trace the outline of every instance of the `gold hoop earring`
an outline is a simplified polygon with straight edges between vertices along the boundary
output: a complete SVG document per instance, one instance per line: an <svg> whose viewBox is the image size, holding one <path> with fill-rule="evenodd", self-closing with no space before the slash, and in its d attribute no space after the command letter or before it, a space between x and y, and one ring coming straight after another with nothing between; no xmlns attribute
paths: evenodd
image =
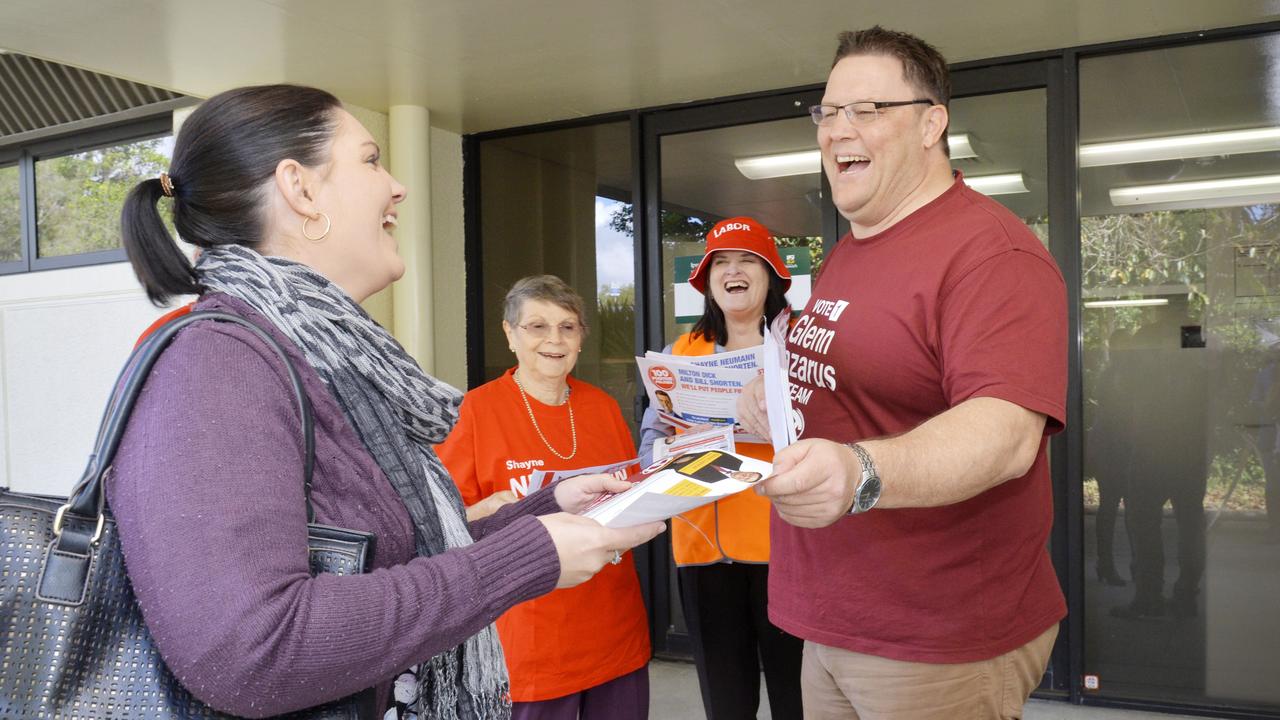
<svg viewBox="0 0 1280 720"><path fill-rule="evenodd" d="M315 218L305 217L302 223L302 234L308 240L314 242L318 242L323 240L329 232L331 227L331 221L328 215L320 211L319 216L323 218L324 222L324 228L321 234L315 238L307 232L308 224Z"/></svg>

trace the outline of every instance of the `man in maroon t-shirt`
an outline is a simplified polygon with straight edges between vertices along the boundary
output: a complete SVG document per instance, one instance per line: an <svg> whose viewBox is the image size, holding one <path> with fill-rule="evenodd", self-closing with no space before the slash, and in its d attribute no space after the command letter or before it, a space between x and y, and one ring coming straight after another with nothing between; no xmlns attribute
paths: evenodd
<svg viewBox="0 0 1280 720"><path fill-rule="evenodd" d="M970 188L950 166L946 141L950 84L944 58L916 37L878 28L843 35L821 104L812 108L823 162L838 208L853 229L826 259L807 307L788 334L789 372L800 440L775 456L774 475L758 487L774 504L768 614L775 625L806 640L802 684L806 718L1016 718L1044 672L1066 606L1045 546L1052 523L1052 492L1046 454L1047 436L1063 428L1066 387L1066 304L1062 275L1041 243L1012 213ZM758 382L744 392L739 415L750 430L769 433Z"/></svg>

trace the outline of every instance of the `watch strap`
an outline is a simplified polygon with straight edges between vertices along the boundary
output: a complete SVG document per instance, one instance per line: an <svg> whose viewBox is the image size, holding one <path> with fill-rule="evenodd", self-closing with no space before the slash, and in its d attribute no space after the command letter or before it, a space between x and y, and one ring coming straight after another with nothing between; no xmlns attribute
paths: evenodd
<svg viewBox="0 0 1280 720"><path fill-rule="evenodd" d="M857 443L847 444L858 458L861 466L860 476L855 486L854 498L848 514L852 515L868 511L874 507L879 498L881 489L881 482L873 459L867 450Z"/></svg>

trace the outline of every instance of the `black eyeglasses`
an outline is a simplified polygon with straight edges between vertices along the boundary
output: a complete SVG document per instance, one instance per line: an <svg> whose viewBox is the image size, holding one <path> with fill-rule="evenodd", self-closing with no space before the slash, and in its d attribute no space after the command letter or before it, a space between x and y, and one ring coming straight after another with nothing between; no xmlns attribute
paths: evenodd
<svg viewBox="0 0 1280 720"><path fill-rule="evenodd" d="M834 121L839 111L843 110L848 120L855 125L864 125L874 122L878 117L881 109L919 104L934 105L933 101L929 99L915 99L902 101L860 101L837 106L824 104L810 106L809 111L814 123L820 126L828 125Z"/></svg>

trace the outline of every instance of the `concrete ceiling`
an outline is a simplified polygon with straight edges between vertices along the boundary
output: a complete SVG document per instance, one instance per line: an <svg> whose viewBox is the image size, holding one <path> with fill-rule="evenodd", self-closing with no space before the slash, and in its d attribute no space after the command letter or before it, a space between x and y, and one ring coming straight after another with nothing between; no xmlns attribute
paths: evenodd
<svg viewBox="0 0 1280 720"><path fill-rule="evenodd" d="M456 131L471 132L822 82L838 30L877 23L911 31L933 42L954 62L1109 41L1280 19L1279 0L988 0L966 4L924 0L552 0L536 3L490 0L90 0L7 0L0 4L0 47L192 95L204 96L241 84L286 81L322 86L352 103L383 112L394 104L426 105L432 112L432 124Z"/></svg>

